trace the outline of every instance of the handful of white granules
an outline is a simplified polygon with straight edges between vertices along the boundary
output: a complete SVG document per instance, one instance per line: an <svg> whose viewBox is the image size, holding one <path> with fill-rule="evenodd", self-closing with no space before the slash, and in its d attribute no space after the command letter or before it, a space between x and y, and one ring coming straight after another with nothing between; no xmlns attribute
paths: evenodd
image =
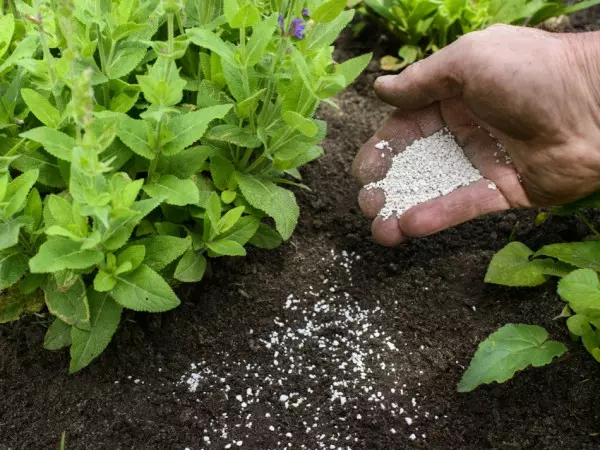
<svg viewBox="0 0 600 450"><path fill-rule="evenodd" d="M408 209L423 202L448 194L461 187L466 186L483 178L481 174L469 161L451 133L446 128L428 137L417 140L393 158L391 166L386 176L383 180L369 184L364 188L369 189L379 188L383 190L386 198L385 205L379 213L385 220L394 214L399 216ZM380 150L392 150L388 142L382 141L375 146ZM490 189L496 189L495 185L491 182Z"/></svg>

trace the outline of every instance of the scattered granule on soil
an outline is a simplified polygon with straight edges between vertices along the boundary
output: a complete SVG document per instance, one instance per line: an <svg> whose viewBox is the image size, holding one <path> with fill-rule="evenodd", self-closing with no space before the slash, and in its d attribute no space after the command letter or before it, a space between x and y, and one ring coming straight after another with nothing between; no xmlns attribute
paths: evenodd
<svg viewBox="0 0 600 450"><path fill-rule="evenodd" d="M380 213L382 217L386 219L395 214L399 216L410 208L419 204L450 193L461 187L482 179L482 175L469 161L451 133L446 128L428 137L417 140L404 151L394 157L390 169L384 179L366 186L366 189L380 188L384 191L386 199L385 204ZM386 148L390 145L386 142L380 145Z"/></svg>
<svg viewBox="0 0 600 450"><path fill-rule="evenodd" d="M352 295L354 265L362 260L358 254L344 251L337 253L332 250L328 256L329 262L315 270L314 281L298 292L292 292L283 299L269 330L261 333L250 332L255 343L256 359L248 360L229 352L217 352L212 358L196 359L182 376L178 383L197 404L210 404L211 415L198 423L200 448L257 448L256 435L263 439L261 448L337 449L370 448L360 433L363 423L381 424L384 434L395 437L398 443L425 438L426 425L439 417L421 407L424 398L419 392L424 371L419 365L408 364L413 354L401 330L389 330L386 319L393 311L385 311L378 301L370 303Z"/></svg>

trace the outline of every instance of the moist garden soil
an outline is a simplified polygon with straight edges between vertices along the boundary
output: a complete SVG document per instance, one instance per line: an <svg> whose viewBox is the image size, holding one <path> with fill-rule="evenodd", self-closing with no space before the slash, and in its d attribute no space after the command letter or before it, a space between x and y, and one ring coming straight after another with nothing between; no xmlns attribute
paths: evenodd
<svg viewBox="0 0 600 450"><path fill-rule="evenodd" d="M349 174L353 156L390 112L375 96L371 86L378 73L375 61L363 76L336 100L341 110L324 107L319 115L330 124L323 158L302 170L311 192L297 191L301 212L300 223L291 241L276 251L251 250L247 258L219 260L203 284L181 289L182 307L161 315L126 313L111 345L88 369L68 376L68 354L41 349L47 322L42 318L30 318L0 327L0 449L57 449L62 431L66 432L68 449L115 449L290 448L400 449L405 448L554 448L569 449L598 448L600 428L600 366L578 345L549 367L527 370L505 384L486 386L468 394L458 394L455 387L480 341L506 323L527 323L545 326L554 338L569 341L562 320L553 320L563 308L554 283L535 289L512 289L484 284L484 275L491 256L508 242L511 234L534 249L548 243L582 239L588 231L573 218L554 218L538 228L534 224L535 213L520 211L486 217L429 238L413 240L396 249L381 248L369 237L370 222L361 215L356 201L358 189ZM339 42L338 57L342 59L387 45L385 41L354 39L348 32ZM302 347L294 343L317 337L316 345Z"/></svg>

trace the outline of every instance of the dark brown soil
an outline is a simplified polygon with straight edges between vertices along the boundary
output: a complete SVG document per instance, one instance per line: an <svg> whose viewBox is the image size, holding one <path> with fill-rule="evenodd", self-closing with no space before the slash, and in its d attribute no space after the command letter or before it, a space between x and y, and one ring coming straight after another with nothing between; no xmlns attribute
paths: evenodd
<svg viewBox="0 0 600 450"><path fill-rule="evenodd" d="M305 431L302 412L282 406L278 387L243 378L238 361L270 367L274 356L260 342L274 330L274 320L295 320L298 314L282 308L289 294L302 294L310 285L322 283L325 274L340 280L346 272L331 265L331 250L355 252L362 257L351 266L352 283L346 283L345 290L365 309L380 307L387 313L374 324L389 334L401 329L400 351L391 363L400 369L396 378L387 376L375 381L386 392L399 381L418 396L419 414L429 413L431 417L410 425L359 400L354 404L331 409L326 374L314 381L304 377L289 378L288 390L300 392L311 386L323 407L320 422L337 427L358 439L351 442L339 442L339 446L364 449L418 448L496 448L556 448L569 449L598 448L600 427L600 367L576 344L568 355L547 368L529 369L503 385L486 386L470 394L457 394L456 385L480 341L507 322L545 325L555 339L568 340L562 321L553 321L563 307L552 284L537 289L509 289L487 285L482 280L493 253L503 247L516 226L516 237L535 249L545 243L581 239L587 230L573 218L556 219L536 228L532 211L489 216L429 238L412 241L397 249L386 249L374 244L369 235L369 221L362 217L356 203L357 191L349 172L353 156L390 111L375 98L371 86L378 72L375 62L356 84L338 98L340 112L326 107L320 114L330 125L325 147L327 155L304 170L305 181L314 191L298 193L302 213L298 230L290 242L277 251L251 251L247 259L223 260L213 266L213 278L183 293L186 300L180 309L161 315L127 314L111 346L86 371L67 376L68 354L41 349L47 323L30 319L0 327L0 449L30 449L57 448L61 432L67 431L67 449L176 449L223 448L225 444L243 438L243 448L318 448L319 439ZM255 405L251 411L261 416L250 429L234 429L238 414L237 400L226 398L218 387L193 393L177 383L196 361L203 361L230 381L232 391L246 392L246 387L262 386L279 433L270 435L264 413ZM347 36L341 41L342 57L367 52L369 46ZM206 428L222 426L227 411L232 418L230 434L226 440ZM305 357L330 374L333 362L305 350ZM418 439L408 439L418 425ZM210 433L211 446L202 440ZM354 415L364 410L360 421Z"/></svg>

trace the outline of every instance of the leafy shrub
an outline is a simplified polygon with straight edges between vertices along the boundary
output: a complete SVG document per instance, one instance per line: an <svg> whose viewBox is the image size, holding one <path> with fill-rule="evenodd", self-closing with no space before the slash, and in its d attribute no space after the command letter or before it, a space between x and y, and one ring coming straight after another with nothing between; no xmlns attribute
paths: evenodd
<svg viewBox="0 0 600 450"><path fill-rule="evenodd" d="M381 66L387 70L398 70L422 58L428 53L437 51L469 32L480 30L497 23L535 26L551 18L575 12L599 4L600 0L588 0L569 6L561 0L361 0L351 0L352 4L369 14L379 17L387 28L396 35L403 44L398 53L401 59L391 56L383 57Z"/></svg>
<svg viewBox="0 0 600 450"><path fill-rule="evenodd" d="M55 318L44 339L47 350L71 346L71 373L84 367L103 351L117 328L123 307L138 311L162 312L180 305L172 284L202 280L209 258L246 255L245 245L274 249L291 236L300 213L293 192L281 186L303 186L298 168L320 156L327 124L313 118L320 103L352 83L369 62L370 54L337 65L333 60L331 44L353 17L353 11L344 11L345 1L291 0L47 0L31 2L16 0L0 20L0 173L0 290L0 323L18 319L23 312L37 312L45 305Z"/></svg>
<svg viewBox="0 0 600 450"><path fill-rule="evenodd" d="M600 268L600 234L579 210L583 208L600 208L600 194L594 194L586 199L539 215L538 223L545 221L551 215L563 215L577 212L582 221L587 224L594 236L581 242L546 245L536 252L519 242L512 242L494 256L487 271L485 282L512 287L522 286L529 287L541 285L553 277L558 278L558 294L565 303L562 313L555 319L564 319L573 341L580 341L596 361L600 362L600 281L597 276ZM530 365L538 367L550 363L554 357L564 354L568 349L561 342L547 341L548 333L543 327L519 324L508 324L481 343L468 369L459 385L459 391L468 392L485 383L496 381L501 383L513 377L516 372Z"/></svg>

